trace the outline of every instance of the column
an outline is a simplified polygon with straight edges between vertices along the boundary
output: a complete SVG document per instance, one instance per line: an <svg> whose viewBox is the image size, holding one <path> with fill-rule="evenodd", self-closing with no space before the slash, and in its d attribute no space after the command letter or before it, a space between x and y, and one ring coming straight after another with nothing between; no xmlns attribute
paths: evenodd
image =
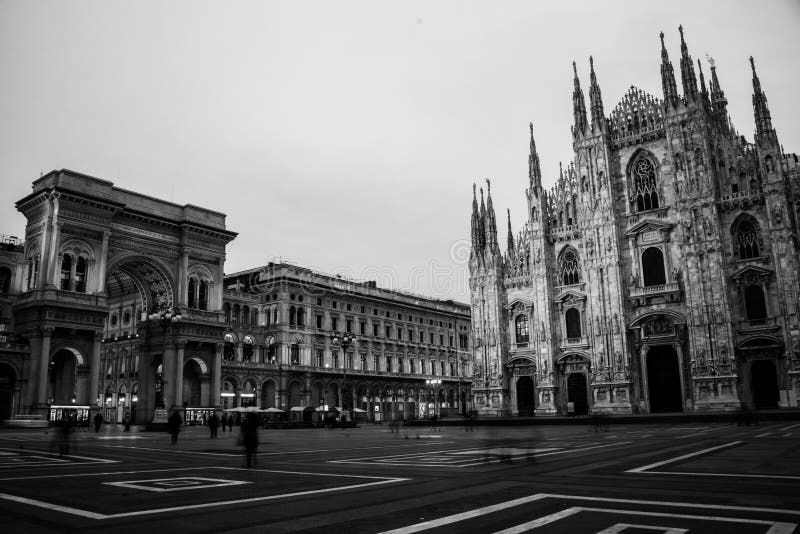
<svg viewBox="0 0 800 534"><path fill-rule="evenodd" d="M215 351L212 364L212 405L218 407L220 406L221 400L220 393L221 395L221 367L222 355L224 348L224 344L220 343L215 345Z"/></svg>
<svg viewBox="0 0 800 534"><path fill-rule="evenodd" d="M164 349L162 357L162 395L165 408L169 411L171 403L175 396L174 391L175 384L174 379L174 369L177 365L176 356L175 345L168 341L165 333L164 342Z"/></svg>
<svg viewBox="0 0 800 534"><path fill-rule="evenodd" d="M174 403L179 409L183 407L183 365L186 340L182 339L179 339L175 341L176 352L174 374Z"/></svg>
<svg viewBox="0 0 800 534"><path fill-rule="evenodd" d="M686 412L687 408L694 412L693 399L693 395L691 391L692 380L690 376L687 380L682 348L680 343L674 343L673 347L677 356L679 365L679 374L681 386L683 410ZM715 389L714 395L718 395L720 393Z"/></svg>
<svg viewBox="0 0 800 534"><path fill-rule="evenodd" d="M55 204L53 229L51 241L50 266L47 273L47 279L44 283L54 285L60 289L59 277L63 255L58 253L59 243L59 239L63 223L57 222L58 206L58 199L53 200ZM77 261L77 256L72 263L72 271L70 279L70 289L73 289L74 279L74 274Z"/></svg>
<svg viewBox="0 0 800 534"><path fill-rule="evenodd" d="M52 221L52 204L51 199L52 195L46 193L45 198L47 199L46 212L43 224L42 239L39 262L38 279L35 288L40 288L44 287L47 276L47 272L50 266L49 258L50 254L51 236L52 232L49 225Z"/></svg>
<svg viewBox="0 0 800 534"><path fill-rule="evenodd" d="M45 407L47 403L47 391L50 356L51 336L54 328L45 326L42 330L41 350L39 356L39 362L37 380L37 405L40 407Z"/></svg>
<svg viewBox="0 0 800 534"><path fill-rule="evenodd" d="M95 331L90 364L89 369L89 384L88 399L89 403L93 408L97 407L98 386L101 373L100 358L101 354L103 333L102 331Z"/></svg>
<svg viewBox="0 0 800 534"><path fill-rule="evenodd" d="M186 308L188 302L187 298L188 294L187 290L188 278L188 260L189 256L188 251L183 250L178 265L178 296L177 303L180 308Z"/></svg>
<svg viewBox="0 0 800 534"><path fill-rule="evenodd" d="M649 413L649 390L648 385L647 362L647 355L649 351L649 345L643 344L640 350L641 389L640 404L646 409L646 413Z"/></svg>
<svg viewBox="0 0 800 534"><path fill-rule="evenodd" d="M109 241L110 235L110 231L104 231L102 240L101 251L98 259L95 282L96 293L100 294L104 293L105 289L106 272ZM137 321L141 320L141 317L137 317ZM142 310L145 312L149 310Z"/></svg>

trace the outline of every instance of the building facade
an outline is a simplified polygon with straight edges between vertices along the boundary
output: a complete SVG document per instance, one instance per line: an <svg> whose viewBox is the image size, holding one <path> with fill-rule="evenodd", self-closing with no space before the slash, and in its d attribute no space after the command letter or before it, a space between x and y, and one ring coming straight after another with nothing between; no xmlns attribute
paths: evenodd
<svg viewBox="0 0 800 534"><path fill-rule="evenodd" d="M228 275L225 282L223 317L227 327L223 341L221 405L225 407L255 405L292 412L328 407L361 413L366 420L409 420L431 416L461 413L471 409L470 391L471 359L469 347L470 323L469 306L380 288L373 282L356 282L286 263L272 263L262 267Z"/></svg>
<svg viewBox="0 0 800 534"><path fill-rule="evenodd" d="M680 71L683 91L679 94L672 64L662 38L661 61L663 100L632 86L607 117L591 57L588 114L576 68L574 80L573 162L561 169L555 186L545 191L531 125L526 223L515 238L509 213L506 252L501 252L490 188L473 196L470 273L476 408L487 413L532 414L672 412L798 406L800 391L799 252L800 184L798 156L783 152L751 57L755 138L751 144L732 127L715 65L710 61L710 82L707 87L700 62L693 63L681 28Z"/></svg>
<svg viewBox="0 0 800 534"><path fill-rule="evenodd" d="M237 235L226 228L224 214L190 205L183 206L119 188L110 182L67 170L53 171L33 182L33 192L15 204L27 220L25 239L5 236L0 240L0 421L16 414L38 413L53 420L67 413L85 422L99 410L106 421L121 422L127 416L135 423L163 422L170 410L182 410L189 423L203 422L217 409L252 405L294 411L303 418L321 406L363 413L362 419L406 418L460 412L470 408L469 306L378 288L375 283L350 281L287 264L276 264L224 276L225 246Z"/></svg>

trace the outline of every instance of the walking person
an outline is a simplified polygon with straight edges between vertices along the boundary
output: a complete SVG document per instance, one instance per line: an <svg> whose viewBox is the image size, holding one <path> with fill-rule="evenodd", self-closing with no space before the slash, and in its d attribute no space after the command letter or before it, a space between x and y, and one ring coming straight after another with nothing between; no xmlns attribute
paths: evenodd
<svg viewBox="0 0 800 534"><path fill-rule="evenodd" d="M216 414L211 414L209 419L208 424L210 431L210 437L215 438L217 437L219 425L219 421Z"/></svg>
<svg viewBox="0 0 800 534"><path fill-rule="evenodd" d="M243 445L245 449L246 465L248 468L257 463L258 429L259 424L255 414L247 414L247 417L243 420L241 428Z"/></svg>
<svg viewBox="0 0 800 534"><path fill-rule="evenodd" d="M168 430L171 436L171 444L177 444L178 434L180 431L180 425L182 424L182 420L180 416L176 410L170 417L168 421Z"/></svg>
<svg viewBox="0 0 800 534"><path fill-rule="evenodd" d="M227 414L225 414L224 411L221 417L220 424L223 432L225 432L228 419L227 418Z"/></svg>
<svg viewBox="0 0 800 534"><path fill-rule="evenodd" d="M98 411L93 420L96 434L97 432L98 434L101 427L103 422L103 418L100 412Z"/></svg>
<svg viewBox="0 0 800 534"><path fill-rule="evenodd" d="M435 413L431 415L431 423L432 431L436 432L438 420L438 415Z"/></svg>
<svg viewBox="0 0 800 534"><path fill-rule="evenodd" d="M126 432L130 431L131 423L129 415L126 414L123 419L124 431Z"/></svg>

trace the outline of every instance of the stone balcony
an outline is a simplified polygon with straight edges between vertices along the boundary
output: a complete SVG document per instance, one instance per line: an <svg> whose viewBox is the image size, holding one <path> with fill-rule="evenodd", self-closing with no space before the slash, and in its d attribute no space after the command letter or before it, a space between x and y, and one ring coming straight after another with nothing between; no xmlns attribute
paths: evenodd
<svg viewBox="0 0 800 534"><path fill-rule="evenodd" d="M777 317L766 317L761 319L739 320L737 326L737 330L741 333L746 334L758 332L766 332L780 330L780 325Z"/></svg>
<svg viewBox="0 0 800 534"><path fill-rule="evenodd" d="M682 288L678 282L669 282L669 283L640 287L630 287L628 297L634 307L643 306L651 304L678 302L682 300Z"/></svg>
<svg viewBox="0 0 800 534"><path fill-rule="evenodd" d="M563 349L589 348L589 341L588 337L575 337L573 338L563 338L560 343L560 348Z"/></svg>

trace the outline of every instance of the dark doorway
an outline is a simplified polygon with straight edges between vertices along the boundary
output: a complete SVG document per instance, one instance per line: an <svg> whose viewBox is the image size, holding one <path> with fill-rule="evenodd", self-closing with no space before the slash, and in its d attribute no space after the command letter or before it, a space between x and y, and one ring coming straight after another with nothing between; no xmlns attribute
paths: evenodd
<svg viewBox="0 0 800 534"><path fill-rule="evenodd" d="M754 407L759 409L768 408L778 408L779 392L776 368L773 362L769 360L759 360L752 363L751 370L751 381L753 401Z"/></svg>
<svg viewBox="0 0 800 534"><path fill-rule="evenodd" d="M667 412L682 412L682 400L680 376L677 354L671 346L655 346L650 348L647 358L648 388L651 413Z"/></svg>
<svg viewBox="0 0 800 534"><path fill-rule="evenodd" d="M13 368L7 365L0 365L0 421L8 419L11 417L13 409L13 394L16 378L16 374Z"/></svg>
<svg viewBox="0 0 800 534"><path fill-rule="evenodd" d="M523 376L518 379L516 385L517 407L519 415L533 415L535 407L535 397L533 381L530 376Z"/></svg>
<svg viewBox="0 0 800 534"><path fill-rule="evenodd" d="M568 376L567 380L568 402L573 402L573 415L584 415L588 414L588 408L587 385L586 376L582 373L573 373Z"/></svg>

